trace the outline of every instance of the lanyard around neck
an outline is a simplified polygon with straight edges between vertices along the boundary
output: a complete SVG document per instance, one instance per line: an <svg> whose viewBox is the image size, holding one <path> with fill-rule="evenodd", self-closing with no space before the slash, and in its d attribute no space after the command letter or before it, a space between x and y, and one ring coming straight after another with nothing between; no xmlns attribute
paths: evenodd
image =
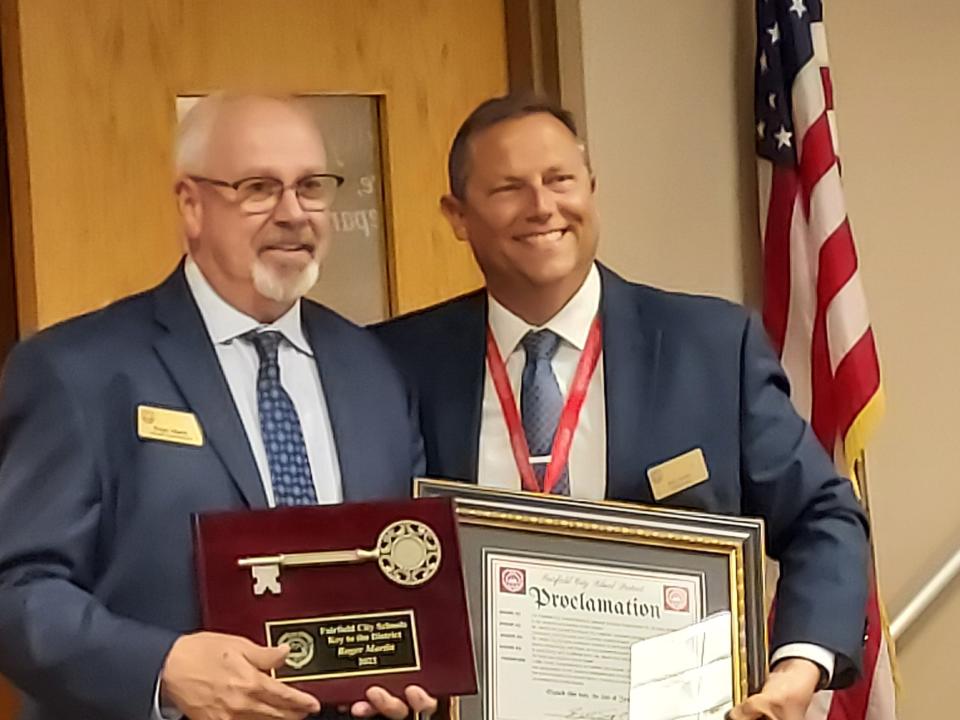
<svg viewBox="0 0 960 720"><path fill-rule="evenodd" d="M551 458L547 467L542 488L537 480L530 462L530 453L515 397L510 384L505 365L489 325L487 332L487 363L508 431L511 446L524 491L551 493L568 461L572 441L589 385L596 368L602 346L600 319L598 315L593 321L561 414L551 451Z"/></svg>

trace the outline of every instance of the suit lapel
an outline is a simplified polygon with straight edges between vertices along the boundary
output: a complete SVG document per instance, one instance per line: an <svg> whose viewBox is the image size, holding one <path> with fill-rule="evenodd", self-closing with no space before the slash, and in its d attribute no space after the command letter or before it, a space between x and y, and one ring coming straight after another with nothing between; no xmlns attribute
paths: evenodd
<svg viewBox="0 0 960 720"><path fill-rule="evenodd" d="M653 503L646 475L645 459L651 456L649 449L652 437L656 386L661 343L661 330L653 326L643 315L637 295L627 282L601 265L601 312L603 336L607 450L607 499Z"/></svg>
<svg viewBox="0 0 960 720"><path fill-rule="evenodd" d="M362 470L366 465L364 457L370 450L367 440L371 435L370 425L377 419L364 416L356 401L356 396L361 390L355 380L356 368L352 365L349 339L338 332L339 319L335 320L328 310L309 302L301 304L303 325L316 362L333 435L341 477L344 502L370 500L389 496L388 478L366 477Z"/></svg>
<svg viewBox="0 0 960 720"><path fill-rule="evenodd" d="M448 318L449 326L438 330L437 336L448 340L449 346L437 349L437 355L440 360L437 374L430 390L432 396L423 398L423 402L430 402L435 412L433 419L438 465L446 476L475 483L478 477L478 459L486 353L487 303L486 293L481 291L464 298L461 311ZM432 464L428 456L428 471Z"/></svg>
<svg viewBox="0 0 960 720"><path fill-rule="evenodd" d="M192 411L197 415L205 437L225 466L248 505L255 508L267 506L262 484L247 437L210 339L186 282L181 265L154 293L156 319L162 329L154 343L155 350Z"/></svg>

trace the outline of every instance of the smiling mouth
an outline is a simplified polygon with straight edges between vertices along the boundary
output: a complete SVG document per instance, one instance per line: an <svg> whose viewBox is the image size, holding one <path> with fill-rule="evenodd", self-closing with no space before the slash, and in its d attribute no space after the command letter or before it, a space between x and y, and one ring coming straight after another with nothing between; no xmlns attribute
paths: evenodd
<svg viewBox="0 0 960 720"><path fill-rule="evenodd" d="M300 243L294 243L288 244L267 245L262 248L261 252L276 251L276 252L291 253L306 252L312 256L315 252L315 248L312 244Z"/></svg>
<svg viewBox="0 0 960 720"><path fill-rule="evenodd" d="M515 235L514 240L537 243L546 243L557 242L569 231L569 227L565 227L552 230L546 231L528 233Z"/></svg>

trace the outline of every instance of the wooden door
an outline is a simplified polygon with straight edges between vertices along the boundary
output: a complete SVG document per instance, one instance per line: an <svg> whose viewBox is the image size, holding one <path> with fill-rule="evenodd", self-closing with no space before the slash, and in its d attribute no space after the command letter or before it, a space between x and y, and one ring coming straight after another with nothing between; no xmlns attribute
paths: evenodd
<svg viewBox="0 0 960 720"><path fill-rule="evenodd" d="M436 206L445 186L445 153L458 123L479 100L507 89L503 0L282 0L14 0L2 3L2 43L11 175L19 323L21 335L155 284L170 271L181 253L171 188L171 145L175 119L175 98L226 87L299 93L370 94L379 97L386 187L387 261L391 310L402 313L478 285L481 279L464 245L453 240Z"/></svg>
<svg viewBox="0 0 960 720"><path fill-rule="evenodd" d="M182 252L172 192L172 144L178 96L202 94L221 88L298 93L363 94L378 97L385 192L387 289L392 313L418 308L479 285L481 280L465 245L456 241L438 211L438 198L445 189L445 156L455 128L475 103L508 88L503 0L115 0L4 0L0 5L2 59L12 207L18 322L20 336L154 285L171 271ZM0 686L0 719L13 716L9 691Z"/></svg>

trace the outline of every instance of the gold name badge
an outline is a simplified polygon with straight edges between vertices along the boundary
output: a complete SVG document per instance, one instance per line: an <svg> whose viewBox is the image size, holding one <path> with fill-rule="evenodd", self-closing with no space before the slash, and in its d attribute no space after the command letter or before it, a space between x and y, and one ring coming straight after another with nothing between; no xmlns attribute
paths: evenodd
<svg viewBox="0 0 960 720"><path fill-rule="evenodd" d="M137 409L137 430L139 438L195 446L203 446L203 434L196 416L192 412L174 410L144 405L139 405Z"/></svg>
<svg viewBox="0 0 960 720"><path fill-rule="evenodd" d="M658 501L709 479L709 474L702 449L697 448L688 452L649 468L647 473L654 498Z"/></svg>

